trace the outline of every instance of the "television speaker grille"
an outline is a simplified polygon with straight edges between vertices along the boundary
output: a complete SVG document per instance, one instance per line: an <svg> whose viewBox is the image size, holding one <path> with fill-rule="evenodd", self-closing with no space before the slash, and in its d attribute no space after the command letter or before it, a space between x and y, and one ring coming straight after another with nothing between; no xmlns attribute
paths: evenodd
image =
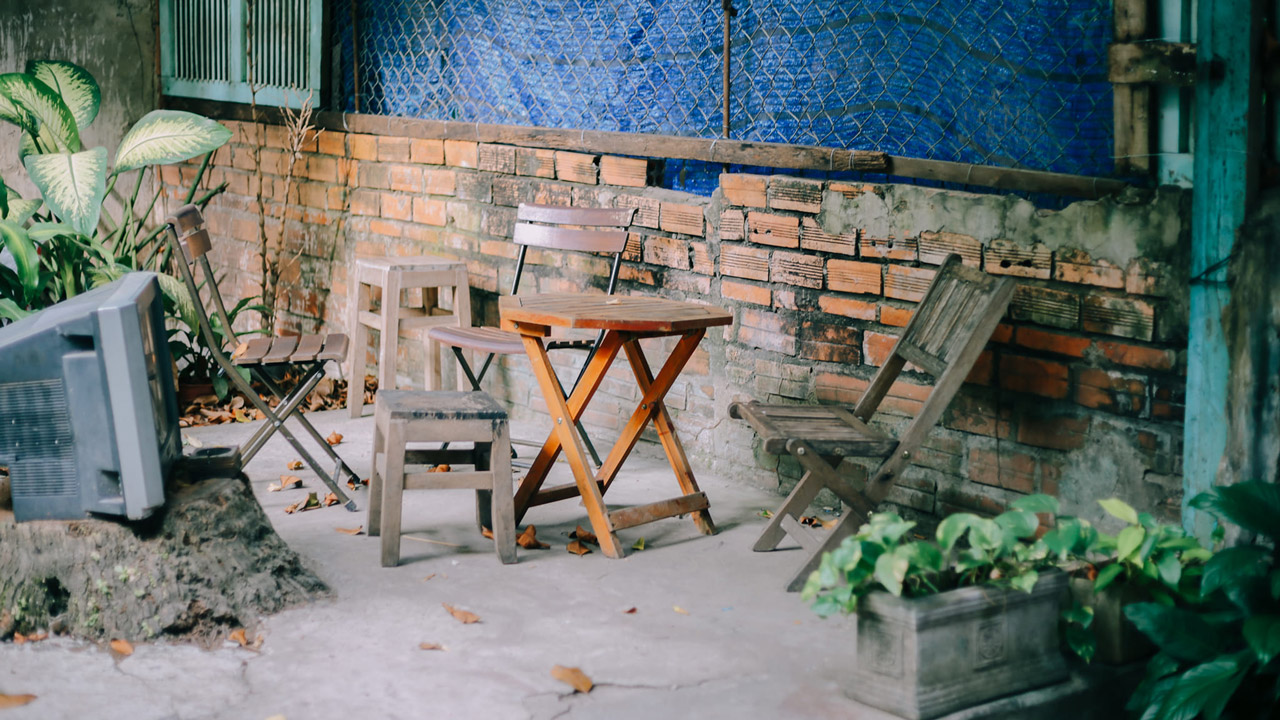
<svg viewBox="0 0 1280 720"><path fill-rule="evenodd" d="M63 382L57 379L0 384L0 407L5 409L4 420L0 422L0 461L8 459L12 493L15 498L26 497L75 496L79 494L70 421Z"/></svg>

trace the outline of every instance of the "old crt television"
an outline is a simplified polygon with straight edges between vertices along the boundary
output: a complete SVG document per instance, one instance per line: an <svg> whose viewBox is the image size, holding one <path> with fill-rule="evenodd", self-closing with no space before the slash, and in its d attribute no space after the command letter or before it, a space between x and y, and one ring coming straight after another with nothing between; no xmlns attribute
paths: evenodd
<svg viewBox="0 0 1280 720"><path fill-rule="evenodd" d="M84 518L90 513L144 519L163 504L165 481L181 453L176 394L164 323L163 298L154 273L134 272L112 283L76 296L0 329L0 466L8 466L14 514L17 521Z"/></svg>

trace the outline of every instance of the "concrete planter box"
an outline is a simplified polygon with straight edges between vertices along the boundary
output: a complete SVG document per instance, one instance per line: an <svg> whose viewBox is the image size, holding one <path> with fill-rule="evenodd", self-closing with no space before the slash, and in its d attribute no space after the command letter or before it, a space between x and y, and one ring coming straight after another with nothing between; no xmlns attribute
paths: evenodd
<svg viewBox="0 0 1280 720"><path fill-rule="evenodd" d="M1058 617L1068 578L1065 573L1054 571L1043 574L1032 593L991 587L968 587L916 599L899 598L887 593L872 593L860 602L858 613L857 660L851 696L863 703L914 720L933 718L994 698L1062 681L1069 675L1059 644Z"/></svg>
<svg viewBox="0 0 1280 720"><path fill-rule="evenodd" d="M1124 607L1131 603L1150 601L1150 596L1139 588L1126 584L1113 584L1100 594L1096 594L1093 589L1093 582L1085 578L1070 578L1070 590L1073 601L1094 608L1094 618L1090 628L1098 645L1094 660L1107 665L1124 665L1152 656L1157 648L1123 614Z"/></svg>

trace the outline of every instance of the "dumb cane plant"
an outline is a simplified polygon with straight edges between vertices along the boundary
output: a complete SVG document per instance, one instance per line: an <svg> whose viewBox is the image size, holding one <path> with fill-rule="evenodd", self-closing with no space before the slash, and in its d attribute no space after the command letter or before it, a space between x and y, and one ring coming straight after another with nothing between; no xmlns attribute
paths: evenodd
<svg viewBox="0 0 1280 720"><path fill-rule="evenodd" d="M89 71L68 61L29 61L25 72L0 74L0 119L20 127L19 156L30 180L41 193L41 198L23 198L0 178L0 240L12 257L12 266L0 261L0 320L11 321L115 278L133 269L163 269L168 251L158 239L161 226L148 228L149 217L162 191L159 182L144 210L138 213L138 198L149 168L205 155L205 160L187 192L187 202L205 203L223 187L214 188L198 199L195 194L212 152L230 140L231 132L213 120L186 112L155 110L142 117L120 141L110 170L105 147L83 148L81 133L98 116L101 90ZM194 309L180 282L162 273L160 281L173 312L194 327ZM103 204L123 174L137 170L137 177L118 218L104 211Z"/></svg>

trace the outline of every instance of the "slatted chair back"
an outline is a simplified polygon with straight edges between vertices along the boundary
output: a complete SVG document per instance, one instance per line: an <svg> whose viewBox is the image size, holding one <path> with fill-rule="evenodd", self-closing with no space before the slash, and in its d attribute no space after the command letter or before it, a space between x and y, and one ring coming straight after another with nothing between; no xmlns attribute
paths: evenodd
<svg viewBox="0 0 1280 720"><path fill-rule="evenodd" d="M223 352L225 342L235 343L235 335L229 315L219 291L214 272L207 257L212 248L212 240L200 211L196 205L185 205L166 219L168 224L173 228L185 262L174 263L179 267L192 301L206 346L215 352ZM197 265L219 321L228 335L225 341L218 338L210 323L209 315L202 302L199 287L193 269Z"/></svg>
<svg viewBox="0 0 1280 720"><path fill-rule="evenodd" d="M532 247L553 250L563 250L612 254L613 258L607 292L613 294L627 237L626 228L631 224L636 208L574 208L552 205L520 204L512 240L520 246L511 294L518 292L528 249Z"/></svg>
<svg viewBox="0 0 1280 720"><path fill-rule="evenodd" d="M968 375L1009 304L1015 287L1014 279L996 277L963 265L960 256L952 254L944 261L937 275L885 363L873 378L866 392L854 408L853 415L864 421L870 420L894 382L908 362L933 376L935 381L919 412L900 436L897 456L886 463L872 480L873 484L896 474L938 421Z"/></svg>

